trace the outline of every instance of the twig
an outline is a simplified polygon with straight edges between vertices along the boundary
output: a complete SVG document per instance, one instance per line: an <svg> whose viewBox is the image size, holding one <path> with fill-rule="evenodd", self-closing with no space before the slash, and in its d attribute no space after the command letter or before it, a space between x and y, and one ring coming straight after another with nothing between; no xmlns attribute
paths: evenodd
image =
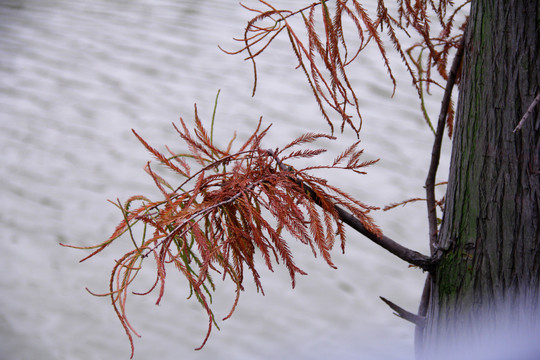
<svg viewBox="0 0 540 360"><path fill-rule="evenodd" d="M521 128L532 112L534 108L540 101L540 93L538 93L536 97L532 102L516 127L513 131L515 134L518 130L522 129Z"/></svg>
<svg viewBox="0 0 540 360"><path fill-rule="evenodd" d="M178 236L182 236L186 233L190 231L193 227L199 220L197 220L192 223L191 222L200 216L203 216L215 209L226 204L232 203L241 196L243 195L246 190L252 190L255 186L260 184L262 180L247 184L246 188L238 192L232 196L222 201L207 207L195 212L188 218L184 220L178 225L164 238L160 241L155 243L153 247L149 249L147 253L143 255L144 258L148 257L148 255L154 251L160 246L171 241L174 237ZM192 224L188 226L180 232L185 225L190 223Z"/></svg>
<svg viewBox="0 0 540 360"><path fill-rule="evenodd" d="M380 299L388 305L391 309L395 311L396 315L418 326L419 326L423 327L425 322L425 317L417 315L408 311L404 309L392 302L383 297L380 296Z"/></svg>
<svg viewBox="0 0 540 360"><path fill-rule="evenodd" d="M465 34L463 36L452 64L441 105L441 109L438 121L435 139L433 145L431 160L425 185L428 212L429 232L431 254L433 255L436 252L434 246L437 240L437 219L435 193L435 179L440 159L441 147L445 124L451 99L452 92L462 60L464 49Z"/></svg>

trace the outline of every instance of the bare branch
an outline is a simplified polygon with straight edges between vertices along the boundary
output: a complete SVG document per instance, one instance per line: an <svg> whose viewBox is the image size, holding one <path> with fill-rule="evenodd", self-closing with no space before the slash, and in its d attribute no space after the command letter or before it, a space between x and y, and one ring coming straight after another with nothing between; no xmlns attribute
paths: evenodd
<svg viewBox="0 0 540 360"><path fill-rule="evenodd" d="M435 252L435 244L437 240L437 219L435 193L435 180L440 158L442 140L453 88L457 78L463 55L465 36L463 36L452 64L445 91L441 105L441 109L438 121L436 133L432 151L430 166L425 184L428 213L430 247L432 256Z"/></svg>
<svg viewBox="0 0 540 360"><path fill-rule="evenodd" d="M420 267L424 270L429 271L436 261L435 259L405 247L385 235L379 236L365 228L363 225L358 219L348 212L336 205L335 208L340 217L341 220L366 237L396 256L410 264Z"/></svg>
<svg viewBox="0 0 540 360"><path fill-rule="evenodd" d="M377 233L369 229L355 216L337 205L333 205L335 210L342 221L375 243L396 256L412 265L420 267L424 270L429 271L438 260L438 258L427 256L405 247L388 237L380 233ZM313 189L303 182L291 176L290 179L299 185L310 197L320 207L323 201ZM286 171L293 171L290 167L282 163L278 157L274 154L272 150L266 150L273 156L281 170Z"/></svg>
<svg viewBox="0 0 540 360"><path fill-rule="evenodd" d="M425 317L410 312L404 309L392 302L383 297L380 296L380 299L388 305L391 309L395 311L396 315L403 319L408 321L418 326L422 326L423 328L425 321Z"/></svg>

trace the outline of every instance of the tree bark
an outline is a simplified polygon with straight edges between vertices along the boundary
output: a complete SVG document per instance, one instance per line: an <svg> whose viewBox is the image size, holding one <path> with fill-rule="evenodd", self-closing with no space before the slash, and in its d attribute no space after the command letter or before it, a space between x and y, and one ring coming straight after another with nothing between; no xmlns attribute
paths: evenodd
<svg viewBox="0 0 540 360"><path fill-rule="evenodd" d="M451 246L431 275L431 289L425 327L418 333L422 344L420 358L443 352L449 353L461 348L471 352L476 343L480 349L497 332L512 345L513 340L501 334L507 331L528 333L540 325L540 105L534 107L518 131L514 130L540 91L540 0L473 0L465 44L463 63L444 217L438 237L439 246Z"/></svg>

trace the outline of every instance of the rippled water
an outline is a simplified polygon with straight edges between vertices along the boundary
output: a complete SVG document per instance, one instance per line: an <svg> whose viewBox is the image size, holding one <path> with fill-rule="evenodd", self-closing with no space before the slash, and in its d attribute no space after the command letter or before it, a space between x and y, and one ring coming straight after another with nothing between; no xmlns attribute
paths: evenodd
<svg viewBox="0 0 540 360"><path fill-rule="evenodd" d="M112 247L101 257L79 264L84 252L59 247L60 241L78 245L90 245L107 238L121 216L107 200L142 193L156 193L142 168L150 158L130 132L132 127L155 146L178 143L169 125L180 116L191 120L195 101L204 119L209 119L217 91L221 89L216 128L218 138L229 138L236 129L241 139L252 131L259 116L275 126L266 140L269 147L280 146L306 130L327 131L301 73L293 70L295 62L284 39L260 59L259 89L256 98L251 98L251 64L219 51L217 45L234 50L233 37L241 35L249 14L234 2L211 0L50 1L30 0L0 0L0 197L2 201L0 216L2 247L0 254L0 359L116 359L129 357L129 344L107 298L91 297L84 288L103 293L108 287L108 274L121 249ZM203 338L207 327L205 315L195 301L187 301L185 285L171 272L165 298L157 308L153 296L134 299L128 307L133 325L143 336L135 341L135 359L376 359L408 359L412 353L413 327L396 317L377 297L384 296L409 309L416 310L424 275L372 245L361 236L349 231L347 254L334 253L337 270L329 269L321 259L311 259L311 250L298 247L297 264L309 273L291 290L286 271L262 272L265 297L248 287L233 318L221 323L202 352L193 351ZM431 134L421 121L406 72L395 73L403 90L389 103L391 86L375 52L362 60L351 81L359 87L365 123L362 138L367 158L383 158L366 176L330 174L328 179L369 204L382 205L421 195L431 144ZM408 246L427 252L424 204L419 204L374 216L387 234ZM232 291L224 285L217 292L217 317L225 317L233 299ZM328 148L335 155L355 138L348 132ZM427 104L434 117L438 111L437 98Z"/></svg>

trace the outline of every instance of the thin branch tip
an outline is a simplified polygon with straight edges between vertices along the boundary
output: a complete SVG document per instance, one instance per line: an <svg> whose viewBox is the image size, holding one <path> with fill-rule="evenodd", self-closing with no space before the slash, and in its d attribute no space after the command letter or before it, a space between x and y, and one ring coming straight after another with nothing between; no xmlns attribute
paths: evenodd
<svg viewBox="0 0 540 360"><path fill-rule="evenodd" d="M452 92L457 79L463 56L465 44L465 36L463 36L454 58L448 78L442 102L434 141L432 151L430 164L425 184L428 215L429 233L430 246L432 254L434 253L433 247L437 240L438 231L437 228L437 219L435 191L436 176L440 160L442 141L445 126L451 101Z"/></svg>
<svg viewBox="0 0 540 360"><path fill-rule="evenodd" d="M538 93L534 100L533 100L525 113L516 127L513 131L515 133L520 130L525 122L530 116L530 115L535 107L540 101L540 93Z"/></svg>
<svg viewBox="0 0 540 360"><path fill-rule="evenodd" d="M380 299L388 305L391 309L395 311L396 316L397 316L418 326L423 327L425 323L425 317L410 312L404 309L392 302L385 298L381 296L380 295Z"/></svg>

